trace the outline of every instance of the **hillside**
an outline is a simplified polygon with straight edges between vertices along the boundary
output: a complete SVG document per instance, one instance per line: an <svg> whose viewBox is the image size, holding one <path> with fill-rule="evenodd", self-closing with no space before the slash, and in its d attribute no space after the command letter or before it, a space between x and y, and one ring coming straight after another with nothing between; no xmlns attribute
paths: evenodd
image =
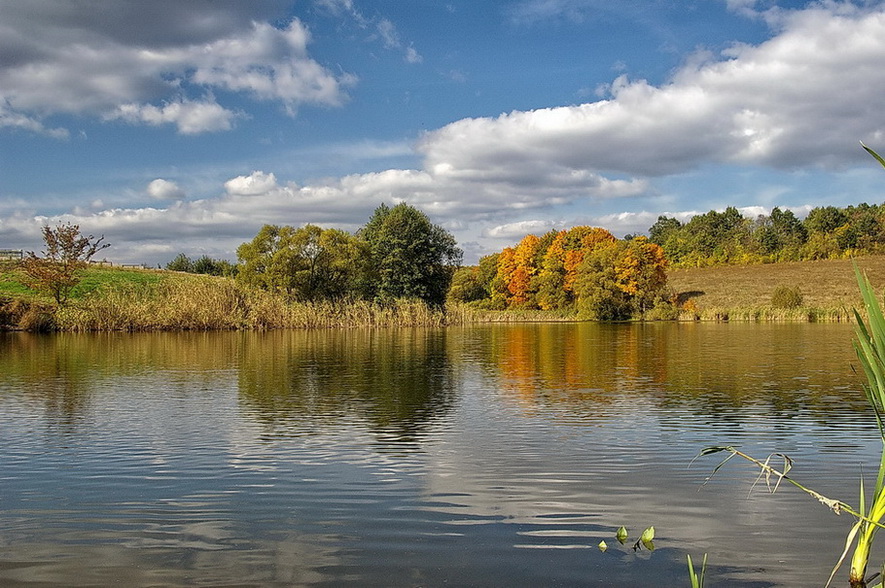
<svg viewBox="0 0 885 588"><path fill-rule="evenodd" d="M685 269L674 269L669 272L669 286L679 295L681 300L692 299L701 311L708 309L743 309L768 305L774 290L779 286L799 287L803 296L805 306L833 310L848 309L861 303L851 259L839 259L771 264L736 266L732 265ZM885 284L885 256L868 256L857 259L859 267L866 272L877 291L881 292Z"/></svg>

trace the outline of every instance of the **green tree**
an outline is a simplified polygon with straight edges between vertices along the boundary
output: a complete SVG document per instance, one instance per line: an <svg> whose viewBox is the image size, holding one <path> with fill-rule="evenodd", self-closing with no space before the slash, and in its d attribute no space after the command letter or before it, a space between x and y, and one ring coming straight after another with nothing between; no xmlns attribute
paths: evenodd
<svg viewBox="0 0 885 588"><path fill-rule="evenodd" d="M240 267L237 278L244 283L273 291L282 292L297 300L317 300L359 295L367 258L367 248L354 236L337 229L323 229L315 225L309 224L298 229L288 226L265 225L251 242L242 244L237 250Z"/></svg>
<svg viewBox="0 0 885 588"><path fill-rule="evenodd" d="M579 318L604 321L623 320L630 318L633 311L631 296L620 287L616 266L619 257L624 248L624 242L617 242L610 245L597 248L583 258L575 284L576 303Z"/></svg>
<svg viewBox="0 0 885 588"><path fill-rule="evenodd" d="M486 285L483 281L480 266L466 266L459 268L454 272L449 290L447 296L447 300L459 302L472 302L485 299L488 295Z"/></svg>
<svg viewBox="0 0 885 588"><path fill-rule="evenodd" d="M848 222L848 216L841 210L833 206L827 206L825 207L817 207L811 210L805 220L805 226L810 233L819 233L826 234L831 233Z"/></svg>
<svg viewBox="0 0 885 588"><path fill-rule="evenodd" d="M683 225L678 219L665 216L659 216L657 220L649 229L649 240L654 243L663 246L666 242L669 235L682 229Z"/></svg>
<svg viewBox="0 0 885 588"><path fill-rule="evenodd" d="M432 305L443 305L455 269L460 263L462 256L453 236L442 228L433 224L424 213L404 202L391 208L383 204L376 209L366 225L359 231L359 235L368 245L371 259L372 278L370 286L375 298L382 300L401 298L418 298Z"/></svg>
<svg viewBox="0 0 885 588"><path fill-rule="evenodd" d="M85 236L81 234L78 225L67 223L55 227L43 226L42 231L46 248L40 257L33 252L28 253L22 264L29 286L48 293L61 305L67 302L73 288L81 281L82 273L93 256L99 251L109 247L110 243L103 243L104 237L96 238L91 235Z"/></svg>
<svg viewBox="0 0 885 588"><path fill-rule="evenodd" d="M294 233L293 244L299 254L299 261L295 277L297 290L300 298L308 300L364 297L365 281L369 258L367 245L356 237L340 229L322 229L314 225L307 225Z"/></svg>
<svg viewBox="0 0 885 588"><path fill-rule="evenodd" d="M193 273L194 263L185 253L179 253L175 258L166 264L165 270Z"/></svg>

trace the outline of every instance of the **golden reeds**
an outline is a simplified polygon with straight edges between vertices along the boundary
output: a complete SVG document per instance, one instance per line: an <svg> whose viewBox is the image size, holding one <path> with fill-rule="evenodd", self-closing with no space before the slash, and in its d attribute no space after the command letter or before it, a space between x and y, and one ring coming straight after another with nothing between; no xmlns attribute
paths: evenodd
<svg viewBox="0 0 885 588"><path fill-rule="evenodd" d="M154 284L126 284L103 288L73 303L57 309L56 324L60 330L77 331L221 330L297 328L312 329L358 327L389 327L442 326L447 324L446 315L442 310L435 310L420 301L405 300L377 303L357 300L352 301L293 302L280 295L245 287L233 281L221 278L188 276L170 278Z"/></svg>

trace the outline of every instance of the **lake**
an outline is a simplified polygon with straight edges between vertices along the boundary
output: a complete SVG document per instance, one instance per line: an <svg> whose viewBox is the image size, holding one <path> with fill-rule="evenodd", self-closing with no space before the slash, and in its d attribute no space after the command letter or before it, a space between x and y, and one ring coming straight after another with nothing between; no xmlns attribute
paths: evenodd
<svg viewBox="0 0 885 588"><path fill-rule="evenodd" d="M732 444L760 458L779 451L794 458L793 477L827 495L856 504L861 469L872 486L882 442L863 397L847 324L497 324L449 329L61 335L0 334L0 586L687 586L686 553L697 561L709 553L708 586L823 586L852 524L789 485L771 495L749 465L732 460L704 485L719 458L693 458L706 446ZM644 528L655 526L654 550L632 548ZM622 524L630 533L624 546L614 536ZM841 570L834 585L847 585L847 569ZM877 549L871 572L885 559Z"/></svg>

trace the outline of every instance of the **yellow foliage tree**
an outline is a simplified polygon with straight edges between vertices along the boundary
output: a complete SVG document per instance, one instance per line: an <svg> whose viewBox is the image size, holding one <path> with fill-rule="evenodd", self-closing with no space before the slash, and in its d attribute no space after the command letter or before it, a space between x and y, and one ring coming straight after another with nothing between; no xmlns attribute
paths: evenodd
<svg viewBox="0 0 885 588"><path fill-rule="evenodd" d="M508 307L518 307L522 308L535 306L534 293L532 286L532 279L538 272L535 260L537 256L540 243L540 239L536 236L531 234L524 237L516 247L513 254L513 268L508 285L510 296L508 300Z"/></svg>
<svg viewBox="0 0 885 588"><path fill-rule="evenodd" d="M667 260L663 250L659 245L651 242L644 236L639 236L628 242L615 264L615 274L618 287L624 292L632 296L640 312L646 311L654 297L663 287L666 283L667 277L666 272Z"/></svg>

